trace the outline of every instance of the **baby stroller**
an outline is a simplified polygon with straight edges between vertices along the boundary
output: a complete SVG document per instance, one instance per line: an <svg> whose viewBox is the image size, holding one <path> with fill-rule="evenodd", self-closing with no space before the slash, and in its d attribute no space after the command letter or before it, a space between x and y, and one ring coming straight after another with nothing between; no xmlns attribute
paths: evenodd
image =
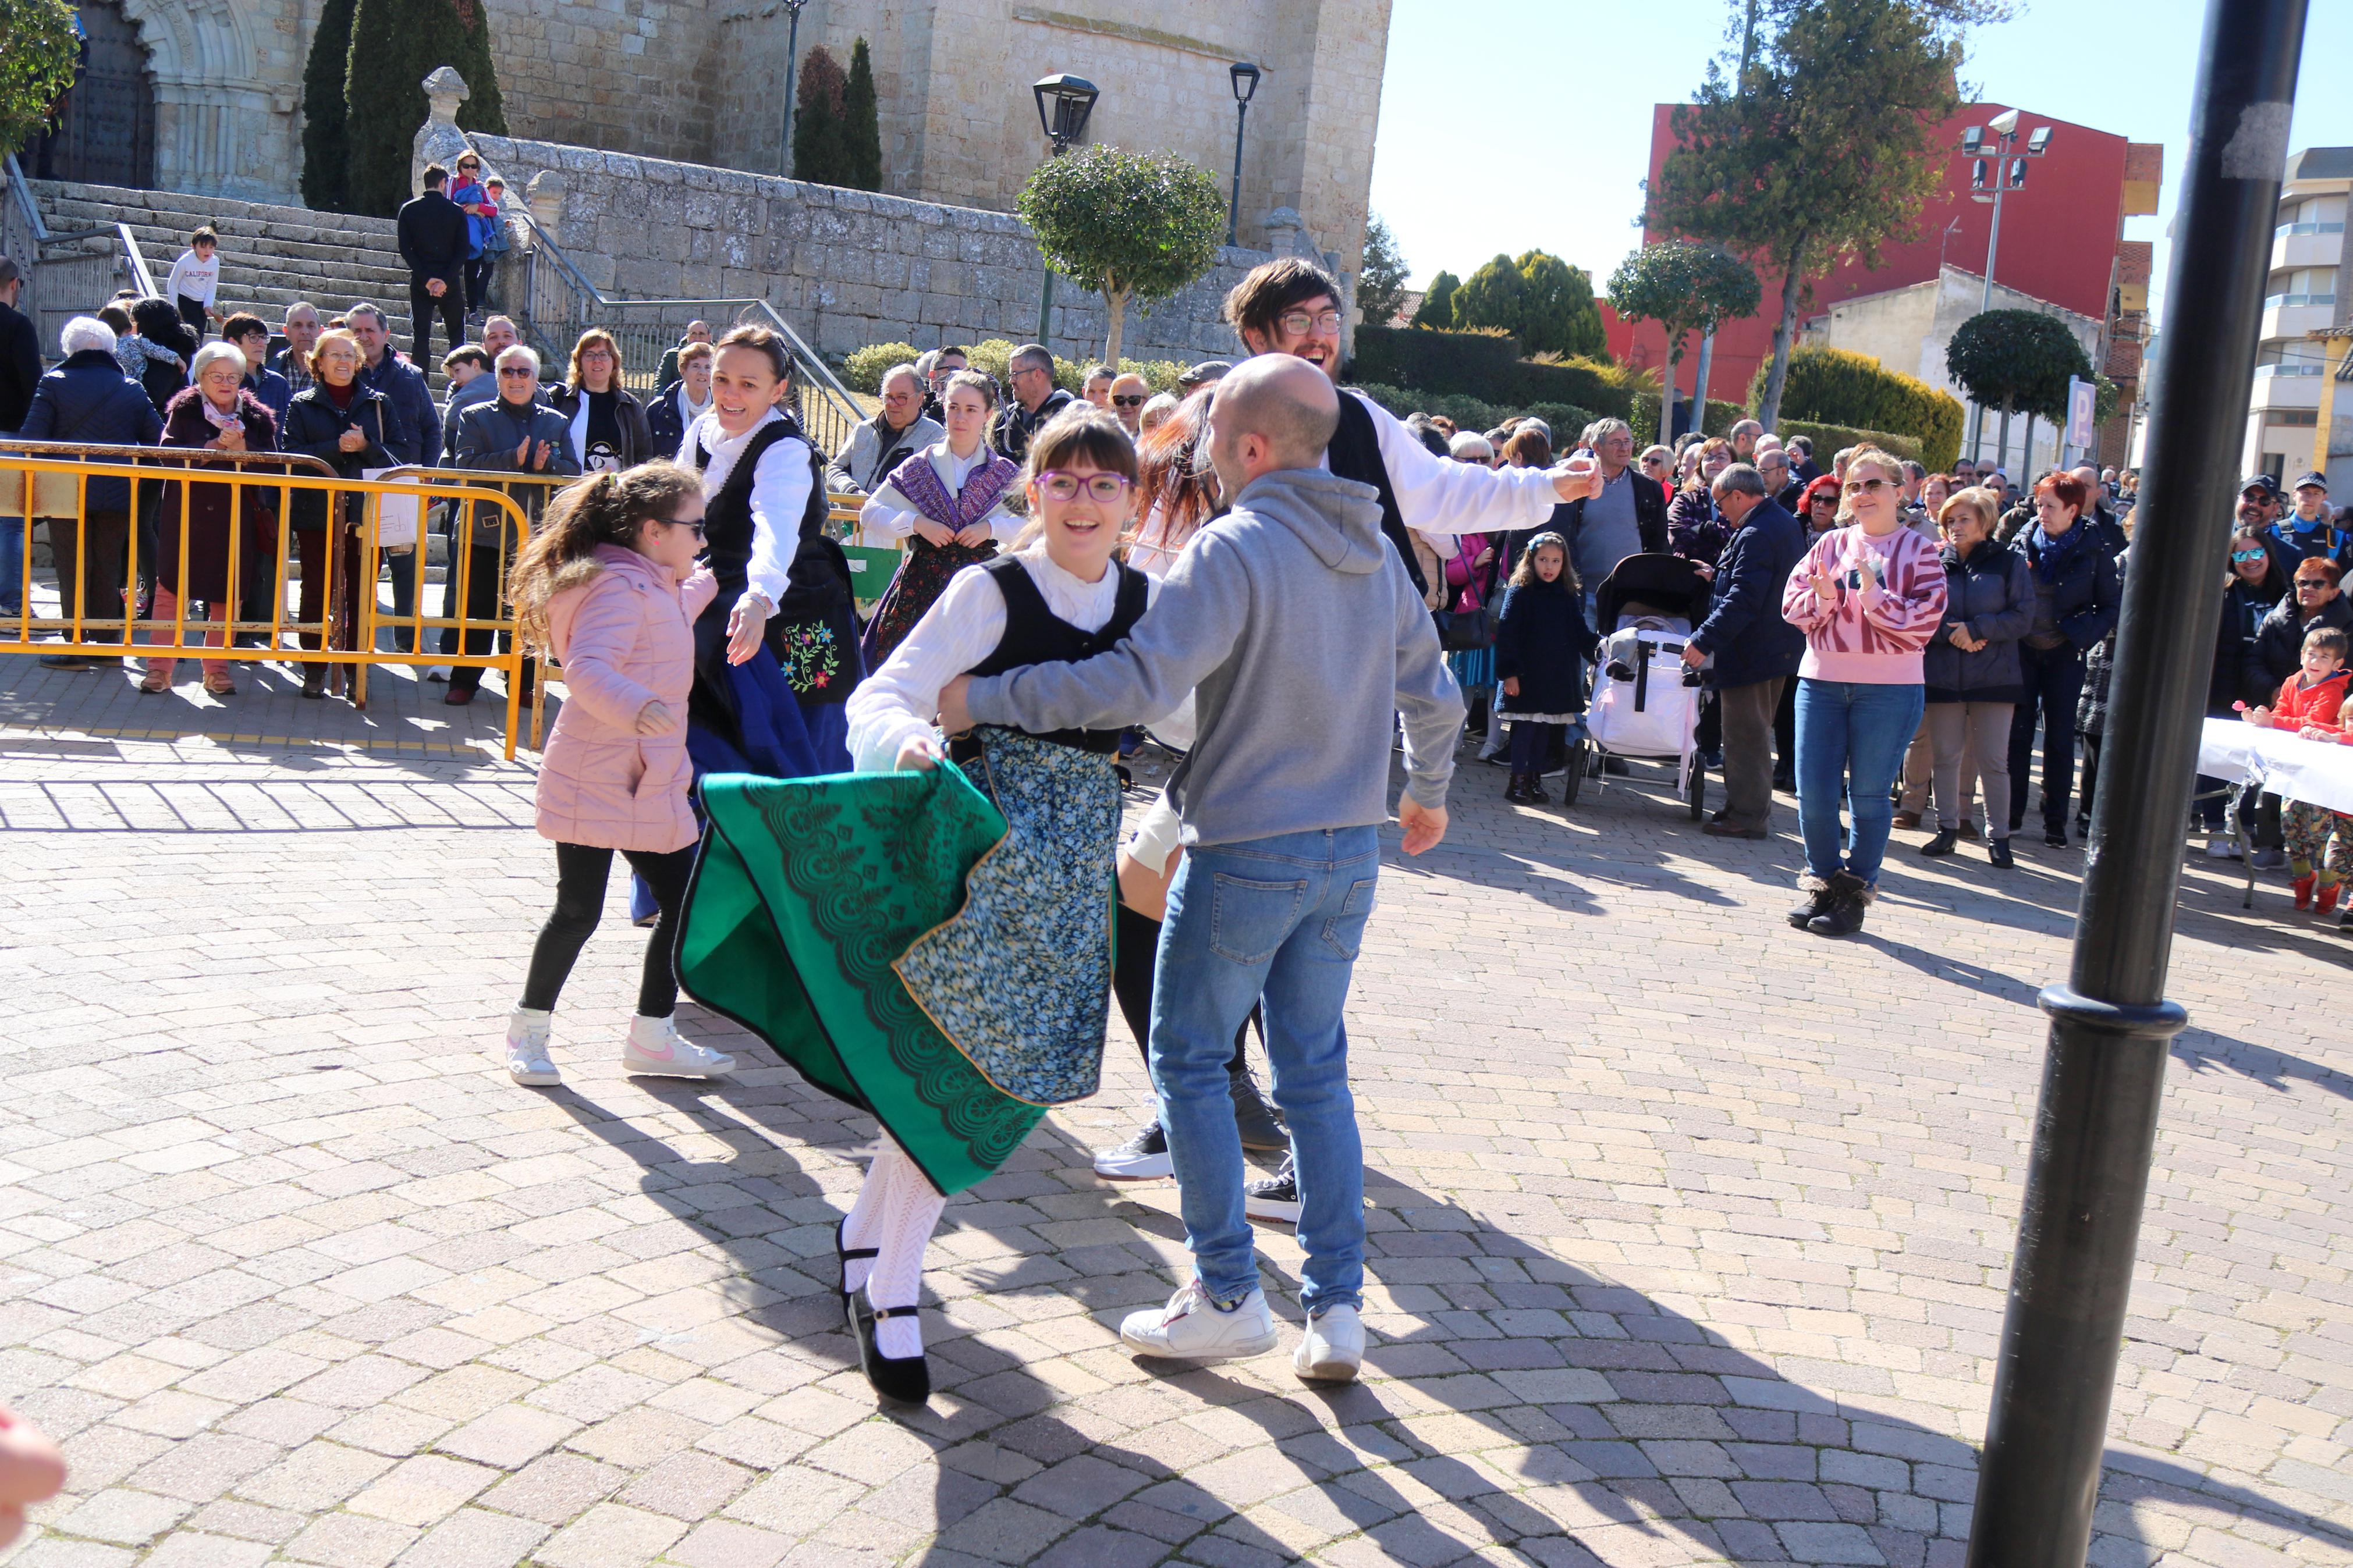
<svg viewBox="0 0 2353 1568"><path fill-rule="evenodd" d="M1704 816L1704 764L1695 739L1704 700L1698 671L1683 665L1681 656L1691 631L1706 615L1712 586L1694 563L1667 553L1641 553L1624 558L1597 590L1597 629L1601 637L1599 679L1588 718L1586 739L1571 758L1564 795L1573 804L1582 775L1603 776L1605 757L1672 762L1677 768L1678 792L1695 821Z"/></svg>

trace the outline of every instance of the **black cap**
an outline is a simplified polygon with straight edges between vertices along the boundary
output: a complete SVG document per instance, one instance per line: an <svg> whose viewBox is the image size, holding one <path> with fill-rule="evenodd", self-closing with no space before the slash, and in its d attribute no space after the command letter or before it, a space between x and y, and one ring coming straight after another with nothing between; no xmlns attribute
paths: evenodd
<svg viewBox="0 0 2353 1568"><path fill-rule="evenodd" d="M1178 385L1189 388L1221 379L1231 372L1233 367L1230 362L1220 360L1208 360L1195 363L1177 377Z"/></svg>
<svg viewBox="0 0 2353 1568"><path fill-rule="evenodd" d="M2239 493L2242 496L2252 490L2259 490L2268 499L2278 499L2280 492L2277 481L2271 476L2264 473L2257 473L2245 478L2239 488Z"/></svg>
<svg viewBox="0 0 2353 1568"><path fill-rule="evenodd" d="M2308 470L2298 477L2295 482L2294 489L2299 489L2308 487L2316 487L2326 492L2328 488L2326 473L2316 470Z"/></svg>

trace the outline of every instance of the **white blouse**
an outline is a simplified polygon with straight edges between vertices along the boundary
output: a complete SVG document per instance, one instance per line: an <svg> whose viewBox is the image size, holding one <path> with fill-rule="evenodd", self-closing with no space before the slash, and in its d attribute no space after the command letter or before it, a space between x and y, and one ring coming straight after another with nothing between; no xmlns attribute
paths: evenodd
<svg viewBox="0 0 2353 1568"><path fill-rule="evenodd" d="M923 515L909 498L892 483L886 482L860 507L860 529L874 538L905 538L913 532L915 523ZM949 494L959 495L971 474L996 454L983 441L969 457L958 458L944 441L925 447L923 454ZM979 521L988 523L992 536L1000 543L1008 543L1019 533L1024 522L1007 509L1003 494L997 501ZM1014 486L1008 485L1004 494L1013 494Z"/></svg>
<svg viewBox="0 0 2353 1568"><path fill-rule="evenodd" d="M810 449L804 440L790 437L774 444L761 458L749 497L754 533L747 570L748 589L766 599L771 610L782 601L799 540L799 527L811 491ZM739 437L725 437L717 423L715 409L695 420L683 436L677 460L691 469L698 440L710 455L702 476L705 502L717 498L751 437L785 416L772 407L762 421Z"/></svg>
<svg viewBox="0 0 2353 1568"><path fill-rule="evenodd" d="M977 565L963 568L884 663L858 687L847 701L848 746L855 769L871 772L891 771L906 741L934 737L939 692L946 683L984 660L999 645L1008 617L1004 596L988 572ZM1054 563L1040 542L1012 556L1022 563L1053 615L1085 631L1096 631L1108 623L1116 608L1119 574L1107 568L1100 581L1086 583ZM1146 578L1147 605L1158 595L1159 580Z"/></svg>

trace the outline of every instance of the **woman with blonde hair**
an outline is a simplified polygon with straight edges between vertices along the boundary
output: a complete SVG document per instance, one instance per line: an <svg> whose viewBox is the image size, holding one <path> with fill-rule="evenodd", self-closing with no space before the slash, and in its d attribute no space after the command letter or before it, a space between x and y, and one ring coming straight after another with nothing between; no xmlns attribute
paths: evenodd
<svg viewBox="0 0 2353 1568"><path fill-rule="evenodd" d="M2022 691L2018 640L2032 626L2036 599L2031 570L2023 556L1995 540L2000 510L1993 491L1972 487L1947 498L1936 519L1947 541L1940 556L1947 589L1947 605L1923 659L1924 697L1938 830L1918 851L1928 858L1952 854L1957 843L1969 780L1981 784L1986 802L1989 864L2005 869L2014 865L2009 841L2010 781L2007 765L2010 723Z"/></svg>
<svg viewBox="0 0 2353 1568"><path fill-rule="evenodd" d="M678 986L672 967L673 934L701 833L688 799L692 773L685 743L687 705L694 674L693 621L718 591L712 571L696 563L703 546L704 489L699 476L675 463L657 462L587 479L559 492L512 568L508 587L522 641L560 659L567 689L535 785L537 831L554 842L558 878L555 906L536 939L522 998L509 1018L505 1039L506 1067L518 1084L550 1087L561 1080L548 1053L554 1005L583 946L598 923L613 856L617 850L651 889L660 912L646 948L635 1013L621 1050L628 1072L712 1079L733 1070L732 1058L679 1037L673 1021Z"/></svg>

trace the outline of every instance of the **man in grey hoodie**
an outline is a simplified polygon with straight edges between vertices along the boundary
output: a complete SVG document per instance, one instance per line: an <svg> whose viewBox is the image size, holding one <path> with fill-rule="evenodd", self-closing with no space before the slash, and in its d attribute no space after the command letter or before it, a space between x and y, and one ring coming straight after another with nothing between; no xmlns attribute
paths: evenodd
<svg viewBox="0 0 2353 1568"><path fill-rule="evenodd" d="M1122 1338L1142 1354L1212 1361L1265 1352L1277 1338L1259 1281L1243 1197L1244 1167L1226 1069L1235 1033L1261 994L1275 1095L1293 1134L1308 1327L1293 1363L1311 1381L1354 1378L1362 1358L1362 1152L1348 1080L1343 1006L1377 883L1394 713L1404 716L1408 783L1398 809L1408 855L1440 843L1463 707L1419 594L1383 537L1377 491L1318 466L1339 419L1338 394L1318 368L1291 355L1254 357L1219 384L1207 446L1231 511L1199 532L1172 569L1153 608L1115 649L1082 662L1038 666L952 683L941 697L942 728L953 734L976 721L1033 731L1114 726L1170 710L1194 692L1198 740L1168 785L1187 852L1171 889L1158 956L1149 1054L1197 1271L1164 1308L1131 1315Z"/></svg>

